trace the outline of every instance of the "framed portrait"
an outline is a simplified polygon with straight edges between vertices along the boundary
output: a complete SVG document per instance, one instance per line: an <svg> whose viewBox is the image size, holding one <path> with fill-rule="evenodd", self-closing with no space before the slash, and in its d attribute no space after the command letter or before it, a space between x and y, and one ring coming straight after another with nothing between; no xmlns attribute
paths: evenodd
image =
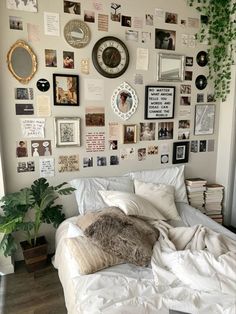
<svg viewBox="0 0 236 314"><path fill-rule="evenodd" d="M197 104L195 107L195 113L194 130L194 134L196 135L200 135L213 134L214 132L215 112L215 104Z"/></svg>
<svg viewBox="0 0 236 314"><path fill-rule="evenodd" d="M80 146L80 118L76 117L56 117L55 119L54 117L55 131L55 142L57 147L70 146Z"/></svg>
<svg viewBox="0 0 236 314"><path fill-rule="evenodd" d="M79 76L77 75L55 74L53 74L53 87L54 101L54 105L71 106L79 106Z"/></svg>
<svg viewBox="0 0 236 314"><path fill-rule="evenodd" d="M175 87L173 86L146 86L145 93L145 119L170 119L174 117L175 92Z"/></svg>
<svg viewBox="0 0 236 314"><path fill-rule="evenodd" d="M112 107L114 111L118 116L124 120L126 120L130 118L135 112L137 108L138 104L138 98L135 91L128 83L124 82L118 86L114 91L111 99Z"/></svg>
<svg viewBox="0 0 236 314"><path fill-rule="evenodd" d="M172 163L175 164L182 163L186 163L188 162L189 154L189 143L188 141L185 141L181 142L174 142L173 145L173 158Z"/></svg>
<svg viewBox="0 0 236 314"><path fill-rule="evenodd" d="M176 31L172 30L158 29L156 27L155 32L155 48L158 49L175 50L176 40Z"/></svg>
<svg viewBox="0 0 236 314"><path fill-rule="evenodd" d="M128 125L123 125L123 143L126 144L131 144L136 143L137 139L137 125L135 124L130 124Z"/></svg>

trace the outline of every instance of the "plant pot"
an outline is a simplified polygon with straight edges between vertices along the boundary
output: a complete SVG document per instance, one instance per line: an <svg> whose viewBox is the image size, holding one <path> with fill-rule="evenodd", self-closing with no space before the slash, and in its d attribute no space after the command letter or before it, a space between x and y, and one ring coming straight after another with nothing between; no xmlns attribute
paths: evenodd
<svg viewBox="0 0 236 314"><path fill-rule="evenodd" d="M23 254L26 266L28 272L33 272L42 268L46 265L47 261L47 247L48 245L46 240L44 236L42 236L37 238L36 245L35 247L30 246L28 242L26 241L20 242L21 247L23 251Z"/></svg>

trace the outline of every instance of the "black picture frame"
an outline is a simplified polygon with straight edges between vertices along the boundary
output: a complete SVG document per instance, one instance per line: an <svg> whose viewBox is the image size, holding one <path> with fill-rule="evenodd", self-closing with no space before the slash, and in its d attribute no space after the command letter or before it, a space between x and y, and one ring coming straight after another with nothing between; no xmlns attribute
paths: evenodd
<svg viewBox="0 0 236 314"><path fill-rule="evenodd" d="M146 86L145 89L145 119L170 119L174 118L175 95L175 86Z"/></svg>
<svg viewBox="0 0 236 314"><path fill-rule="evenodd" d="M188 162L189 154L189 141L184 141L180 142L174 142L173 145L173 158L172 162L173 164L186 163Z"/></svg>
<svg viewBox="0 0 236 314"><path fill-rule="evenodd" d="M53 87L54 105L59 106L79 106L79 77L78 75L70 74L53 74Z"/></svg>

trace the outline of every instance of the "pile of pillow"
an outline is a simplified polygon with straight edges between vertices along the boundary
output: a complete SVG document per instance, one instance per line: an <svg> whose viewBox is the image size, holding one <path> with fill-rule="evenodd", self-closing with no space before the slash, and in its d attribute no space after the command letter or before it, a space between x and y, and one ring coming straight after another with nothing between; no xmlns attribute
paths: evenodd
<svg viewBox="0 0 236 314"><path fill-rule="evenodd" d="M66 244L79 266L81 274L88 274L113 265L126 262L134 263L136 265L143 266L147 265L150 260L152 252L152 248L158 236L155 229L147 222L151 220L179 220L180 218L175 205L175 200L186 202L186 195L183 172L184 167L174 167L151 171L134 172L122 177L94 178L81 178L73 180L69 183L77 190L75 192L80 214L77 224L85 235L66 239ZM155 182L147 182L148 179Z"/></svg>

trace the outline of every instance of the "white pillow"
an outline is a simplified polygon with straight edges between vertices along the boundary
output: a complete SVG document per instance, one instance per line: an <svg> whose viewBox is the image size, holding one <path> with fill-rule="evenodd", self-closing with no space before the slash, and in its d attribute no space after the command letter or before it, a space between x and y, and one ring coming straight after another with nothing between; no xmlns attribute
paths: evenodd
<svg viewBox="0 0 236 314"><path fill-rule="evenodd" d="M149 201L153 206L157 208L160 213L167 219L181 220L180 219L180 217L176 208L174 200L174 187L170 185L162 184L145 183L145 182L134 180L135 192L138 195Z"/></svg>
<svg viewBox="0 0 236 314"><path fill-rule="evenodd" d="M75 194L79 212L82 216L87 212L96 211L105 207L106 207L106 204L98 192L100 190L111 190L124 191L134 193L134 187L132 178L122 176L124 177L94 177L82 178L74 179L69 182L71 186L76 189Z"/></svg>
<svg viewBox="0 0 236 314"><path fill-rule="evenodd" d="M186 192L184 174L184 168L185 164L180 166L176 166L168 167L160 169L153 170L149 170L130 172L126 174L126 175L130 177L134 180L135 179L145 182L158 183L162 183L174 186L175 190L175 201L178 202L183 202L188 204L187 196Z"/></svg>
<svg viewBox="0 0 236 314"><path fill-rule="evenodd" d="M99 192L103 199L109 207L110 206L115 206L119 208L127 215L131 215L148 218L160 220L165 220L165 218L150 202L139 196L133 193L122 192L116 191L110 191L100 190Z"/></svg>

